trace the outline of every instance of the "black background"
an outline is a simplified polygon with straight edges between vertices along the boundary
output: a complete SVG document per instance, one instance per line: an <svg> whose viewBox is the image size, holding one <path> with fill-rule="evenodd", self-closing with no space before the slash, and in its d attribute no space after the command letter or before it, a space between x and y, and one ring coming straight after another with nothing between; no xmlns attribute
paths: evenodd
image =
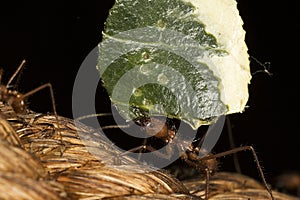
<svg viewBox="0 0 300 200"><path fill-rule="evenodd" d="M231 115L231 119L236 146L253 144L265 169L266 176L271 180L276 176L287 171L300 171L300 163L298 154L300 146L298 124L298 76L298 62L299 32L295 31L299 28L299 18L293 10L296 6L291 3L280 4L269 0L262 1L258 0L238 0L238 7L244 22L244 28L247 32L246 40L249 50L249 54L257 59L266 66L273 75L269 77L268 73L256 73L253 77L249 87L250 93L249 106L244 113ZM28 61L22 73L17 89L24 93L44 83L52 82L54 90L58 113L63 116L72 117L71 101L73 84L77 71L85 57L101 40L101 31L109 9L114 1L104 0L92 1L42 1L38 2L18 1L8 1L5 6L2 1L0 5L0 67L4 69L3 83L6 83L9 78L24 57ZM40 112L52 112L49 92L45 90L30 97L29 101L31 109ZM257 178L257 170L249 152L238 154L242 164L242 172ZM217 152L228 150L227 140L228 136L224 133L216 148ZM251 67L252 73L265 68L251 58ZM226 158L221 160L224 162L224 169L232 170L232 160ZM104 109L107 105L107 97L103 92Z"/></svg>

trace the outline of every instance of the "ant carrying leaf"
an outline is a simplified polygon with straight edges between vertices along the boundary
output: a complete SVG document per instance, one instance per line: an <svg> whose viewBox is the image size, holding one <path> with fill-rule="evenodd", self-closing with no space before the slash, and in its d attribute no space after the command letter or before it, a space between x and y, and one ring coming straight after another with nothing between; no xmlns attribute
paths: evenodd
<svg viewBox="0 0 300 200"><path fill-rule="evenodd" d="M165 122L162 117L153 117L149 118L142 118L132 122L140 126L141 133L143 131L149 136L156 138L158 140L145 139L144 144L130 149L123 153L120 157L130 153L136 153L137 157L144 153L152 153L161 158L165 159L169 159L176 154L180 153L180 158L190 166L194 168L201 173L205 175L205 199L208 199L209 195L209 185L210 177L217 171L218 163L217 159L229 155L235 154L242 151L250 151L252 154L263 183L271 198L274 199L272 191L265 178L263 171L256 153L252 146L243 146L234 148L230 150L215 154L204 152L206 150L200 148L203 144L206 137L210 134L211 130L209 128L204 136L197 135L192 144L183 137L177 137L178 133L175 120L167 118ZM168 146L164 154L155 147L159 139L164 145ZM78 120L86 119L86 118L99 116L101 117L110 115L106 113L84 116L77 119ZM117 125L109 125L101 127L102 131L121 128ZM127 125L123 125L122 128L130 128L130 123Z"/></svg>

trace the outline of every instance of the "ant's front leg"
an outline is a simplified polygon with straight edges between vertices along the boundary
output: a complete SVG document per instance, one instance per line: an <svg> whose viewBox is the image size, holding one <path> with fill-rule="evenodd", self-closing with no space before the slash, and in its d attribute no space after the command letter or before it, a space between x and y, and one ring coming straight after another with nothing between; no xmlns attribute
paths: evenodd
<svg viewBox="0 0 300 200"><path fill-rule="evenodd" d="M144 151L148 151L152 153L156 156L165 159L170 160L173 154L165 154L159 151L153 147L149 145L145 144L138 146L125 151L125 152L119 154L115 157L111 157L107 159L109 160L113 159L114 161L112 162L116 165L121 165L122 163L122 157L133 153L138 154L138 155L137 159L134 155L134 158L137 160L141 160L141 155L142 155Z"/></svg>
<svg viewBox="0 0 300 200"><path fill-rule="evenodd" d="M161 158L165 159L170 160L170 158L171 158L173 154L171 153L167 153L165 154L159 151L153 147L149 145L145 144L139 146L128 150L120 155L120 156L124 156L130 153L134 153L140 151L139 153L141 153L141 151L146 151L146 150L152 153Z"/></svg>

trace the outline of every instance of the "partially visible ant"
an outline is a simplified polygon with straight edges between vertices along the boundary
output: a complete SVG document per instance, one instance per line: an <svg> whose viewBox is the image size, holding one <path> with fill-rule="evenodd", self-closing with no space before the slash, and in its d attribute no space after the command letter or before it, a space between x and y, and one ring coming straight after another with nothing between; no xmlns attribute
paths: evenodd
<svg viewBox="0 0 300 200"><path fill-rule="evenodd" d="M203 157L199 157L200 153L204 153L206 152L201 152L199 147L202 143L205 136L201 138L197 138L193 141L199 140L197 147L192 144L188 144L184 139L174 141L176 134L176 129L174 129L174 125L170 125L156 118L151 117L151 120L147 120L147 122L144 126L146 131L149 135L153 135L158 138L162 140L167 144L172 143L179 148L183 147L187 150L181 155L181 159L189 165L193 167L206 175L205 199L208 199L209 184L210 176L216 172L218 164L216 158L223 157L229 155L234 154L241 151L251 151L258 169L258 171L262 179L263 183L267 190L270 195L271 199L274 200L274 198L271 189L267 183L261 166L258 159L256 152L252 146L245 146L237 147L233 149L223 152L215 154L209 153ZM150 150L150 148L146 144L140 147L145 149Z"/></svg>
<svg viewBox="0 0 300 200"><path fill-rule="evenodd" d="M26 62L25 60L22 60L21 64L19 65L17 69L14 73L9 80L5 86L1 82L3 71L4 70L0 69L0 101L12 107L12 108L16 114L26 114L27 112L27 105L25 101L26 99L27 98L37 92L46 88L49 88L52 104L53 113L54 113L57 122L58 130L59 128L59 124L58 117L56 109L54 96L53 91L53 89L51 83L47 83L40 86L24 94L21 93L16 90L10 89L10 85L20 71L24 66Z"/></svg>
<svg viewBox="0 0 300 200"><path fill-rule="evenodd" d="M215 154L209 153L201 152L199 147L203 142L205 136L202 136L202 138L195 138L193 141L198 141L197 145L194 144L194 142L192 144L184 139L183 138L177 139L176 135L177 133L176 125L171 121L175 119L169 119L163 120L158 117L146 117L139 119L135 120L134 123L140 126L148 135L160 140L164 142L164 145L171 144L170 148L166 149L166 155L162 155L162 153L155 150L158 150L151 145L149 145L145 142L144 144L134 148L128 150L128 152L147 151L153 152L157 155L166 159L170 158L174 152L176 148L181 150L184 149L184 153L179 157L189 165L205 175L206 176L205 195L205 199L207 200L209 196L209 185L210 177L216 172L218 165L217 158L223 157L229 155L235 154L241 151L251 151L253 156L260 175L264 185L269 194L271 199L274 200L271 188L267 183L261 166L258 159L256 152L252 146L245 146L237 147L227 151ZM87 119L85 118L100 116L108 116L109 114L101 113L103 114L98 114L86 116L78 118L78 120ZM101 127L102 131L103 130L115 128L119 128L118 124ZM122 128L127 128L130 127L126 125ZM206 155L202 157L199 157L200 154ZM125 155L125 153L121 155Z"/></svg>

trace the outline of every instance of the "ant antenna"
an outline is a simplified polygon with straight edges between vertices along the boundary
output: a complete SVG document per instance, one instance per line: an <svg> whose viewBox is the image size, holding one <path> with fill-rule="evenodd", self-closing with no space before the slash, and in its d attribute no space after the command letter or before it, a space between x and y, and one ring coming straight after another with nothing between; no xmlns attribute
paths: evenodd
<svg viewBox="0 0 300 200"><path fill-rule="evenodd" d="M7 83L6 86L6 88L8 88L10 84L19 72L23 67L26 62L24 58L21 63L15 72L11 77ZM3 73L0 73L0 78L2 74ZM0 81L1 83L1 78Z"/></svg>
<svg viewBox="0 0 300 200"><path fill-rule="evenodd" d="M75 119L75 121L79 121L90 118L95 117L111 116L113 115L110 113L99 113L97 114L91 114L82 116Z"/></svg>
<svg viewBox="0 0 300 200"><path fill-rule="evenodd" d="M257 63L264 68L262 70L258 70L252 73L252 76L257 74L260 73L265 73L269 75L270 76L274 75L268 70L270 70L270 66L271 64L272 63L268 62L263 63L258 60L258 59L253 56L250 56L250 58L251 58Z"/></svg>

